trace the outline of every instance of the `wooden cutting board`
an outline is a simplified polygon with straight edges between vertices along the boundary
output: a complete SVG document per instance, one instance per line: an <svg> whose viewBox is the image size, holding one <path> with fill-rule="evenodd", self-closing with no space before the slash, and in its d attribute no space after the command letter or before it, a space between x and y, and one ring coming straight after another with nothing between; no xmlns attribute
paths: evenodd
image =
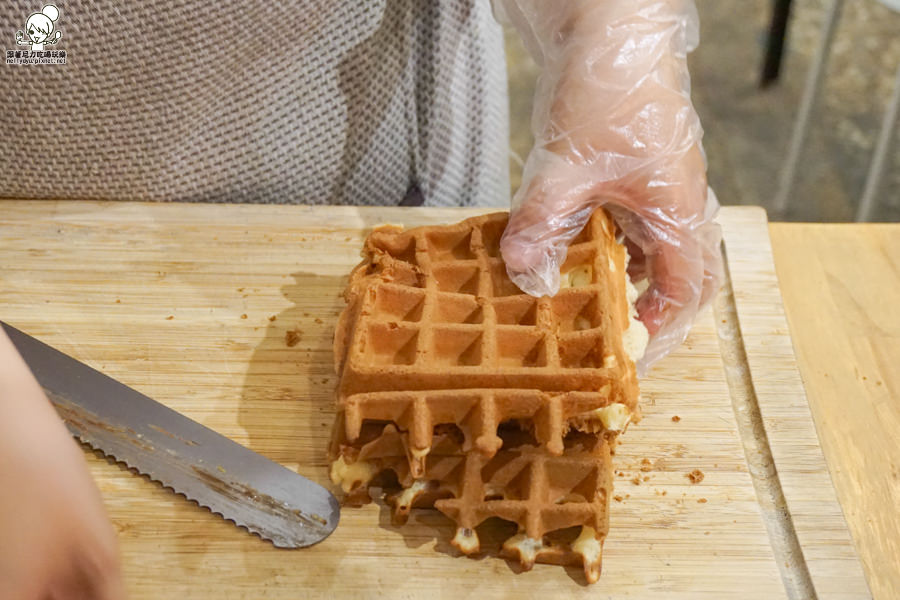
<svg viewBox="0 0 900 600"><path fill-rule="evenodd" d="M655 367L642 384L644 420L629 429L615 458L618 474L600 583L585 587L580 570L541 564L521 575L503 559L458 557L448 542L454 531L450 521L435 511L417 510L404 528L394 527L384 506L344 509L339 529L322 544L300 551L279 550L148 481L89 453L88 460L118 532L130 598L459 597L768 598L818 596L822 598L861 598L870 596L824 461L797 368L772 261L765 212L755 207L722 209L730 279L713 308L702 313L686 343ZM339 295L368 229L382 222L416 225L455 222L478 210L4 201L0 203L0 318L206 425L322 484L328 484L325 450L333 415L332 327L343 303ZM687 475L696 469L705 476L696 484Z"/></svg>

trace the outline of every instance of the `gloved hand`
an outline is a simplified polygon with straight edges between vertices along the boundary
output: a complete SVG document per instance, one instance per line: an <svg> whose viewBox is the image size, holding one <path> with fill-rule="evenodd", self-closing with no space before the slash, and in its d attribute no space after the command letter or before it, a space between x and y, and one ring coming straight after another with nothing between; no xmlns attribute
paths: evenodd
<svg viewBox="0 0 900 600"><path fill-rule="evenodd" d="M124 597L114 531L105 513L99 493L90 476L82 452L65 427L4 331L0 328L0 541L0 598L7 600L81 600L117 600Z"/></svg>
<svg viewBox="0 0 900 600"><path fill-rule="evenodd" d="M599 206L609 210L624 234L633 259L628 270L636 282L646 278L650 283L637 302L638 313L651 335L650 345L638 366L641 372L683 341L699 308L713 296L721 279L720 228L712 220L719 206L706 182L704 158L701 147L702 127L690 100L690 81L685 57L698 43L698 20L693 0L591 0L551 3L544 0L494 0L497 17L515 25L542 70L537 87L532 125L536 142L525 164L522 184L514 198L510 221L500 245L511 278L523 291L536 296L555 294L559 288L559 266L564 262L568 245Z"/></svg>

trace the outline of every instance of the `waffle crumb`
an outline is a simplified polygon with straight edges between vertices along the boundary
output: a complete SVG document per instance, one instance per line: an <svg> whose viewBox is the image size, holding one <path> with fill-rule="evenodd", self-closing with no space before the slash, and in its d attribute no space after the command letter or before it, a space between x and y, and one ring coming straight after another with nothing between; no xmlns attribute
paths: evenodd
<svg viewBox="0 0 900 600"><path fill-rule="evenodd" d="M639 476L635 476L630 480L632 484L636 485L640 485L641 483L641 479Z"/></svg>
<svg viewBox="0 0 900 600"><path fill-rule="evenodd" d="M166 317L166 320L173 320L174 318L174 316L172 315L170 315Z"/></svg>
<svg viewBox="0 0 900 600"><path fill-rule="evenodd" d="M248 317L249 316L245 313L243 314L241 314L240 317L242 319L247 319Z"/></svg>
<svg viewBox="0 0 900 600"><path fill-rule="evenodd" d="M648 472L652 470L652 465L650 460L646 458L644 458L643 460L642 458L640 470L643 472Z"/></svg>
<svg viewBox="0 0 900 600"><path fill-rule="evenodd" d="M707 499L705 498L700 498L696 501L699 503L704 504L702 503L707 503Z"/></svg>
<svg viewBox="0 0 900 600"><path fill-rule="evenodd" d="M703 472L698 469L696 469L686 475L692 484L697 484L704 480L705 476Z"/></svg>
<svg viewBox="0 0 900 600"><path fill-rule="evenodd" d="M615 497L614 495L614 500L617 502L622 502L623 498L621 495L616 495Z"/></svg>
<svg viewBox="0 0 900 600"><path fill-rule="evenodd" d="M268 321L273 322L277 319L277 315L272 315L268 317Z"/></svg>
<svg viewBox="0 0 900 600"><path fill-rule="evenodd" d="M291 329L293 330L288 330L285 334L285 344L289 347L293 347L297 345L301 340L302 336L302 332L296 329Z"/></svg>
<svg viewBox="0 0 900 600"><path fill-rule="evenodd" d="M675 415L670 419L674 422L680 422L681 418L680 416L676 415Z"/></svg>

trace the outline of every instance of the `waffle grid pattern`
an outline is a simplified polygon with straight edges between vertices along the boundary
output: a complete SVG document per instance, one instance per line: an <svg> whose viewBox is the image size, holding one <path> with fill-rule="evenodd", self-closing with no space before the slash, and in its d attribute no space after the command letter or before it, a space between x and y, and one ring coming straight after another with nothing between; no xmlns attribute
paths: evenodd
<svg viewBox="0 0 900 600"><path fill-rule="evenodd" d="M535 445L527 432L508 426L499 431L504 447L490 457L465 450L458 432L443 430L435 434L433 451L429 457L427 478L420 479L414 475L404 457L408 451L409 437L392 423L369 422L355 442L337 439L332 453L351 459L353 464L371 465L371 473L392 472L396 480L382 482L391 492L388 496L396 523L405 523L412 507L434 507L457 523L457 534L452 543L464 554L476 554L480 548L476 528L487 519L495 517L519 524L522 540L543 540L546 534L575 527L588 530L600 549L608 531L608 503L612 488L612 466L609 446L602 436L575 433L566 437L564 454L550 457ZM571 541L543 544L530 556L514 543L504 545L504 554L519 560L528 569L537 561L564 564L582 564L589 579L595 579L600 569L600 556L575 549ZM354 488L357 502L366 500L363 487Z"/></svg>
<svg viewBox="0 0 900 600"><path fill-rule="evenodd" d="M535 298L521 292L508 277L497 247L506 221L502 213L444 231L375 231L367 243L375 260L371 274L376 276L364 300L350 355L351 368L360 374L372 371L415 372L418 377L434 374L445 380L448 373L468 374L472 367L495 368L498 378L507 369L535 371L557 377L560 370L590 371L590 380L615 377L624 365L607 341L614 317L602 308L617 305L608 245L612 240L607 219L594 219L572 245L562 271L576 280L577 286L564 289L555 297ZM388 271L393 282L383 282L377 277Z"/></svg>
<svg viewBox="0 0 900 600"><path fill-rule="evenodd" d="M352 440L359 436L364 421L369 420L394 422L401 430L409 432L409 451L410 467L416 476L423 476L425 467L424 459L432 446L434 427L443 424L456 424L464 435L463 451L475 450L486 457L492 456L503 444L497 432L500 423L511 420L519 420L530 424L537 442L551 455L562 455L564 437L570 427L570 419L590 413L598 408L598 394L583 392L549 394L533 390L499 389L476 389L471 390L446 390L422 392L380 392L353 395L343 402L346 437Z"/></svg>
<svg viewBox="0 0 900 600"><path fill-rule="evenodd" d="M362 263L352 272L345 295L348 303L335 334L335 365L342 378L337 391L338 413L331 446L332 480L342 485L348 502L368 502L368 488L376 484L388 490L396 521L404 521L412 506L433 506L458 523L453 545L468 555L480 551L476 527L493 516L518 524L520 532L505 542L502 553L529 568L536 562L584 565L587 580L593 582L599 575L602 544L608 530L608 504L612 486L611 448L620 429L611 428L599 413L617 406L630 418L639 418L634 364L625 352L621 334L630 325L625 286L625 251L614 239L612 220L599 210L571 245L562 271L564 287L555 297L534 298L522 293L508 278L498 245L509 215L502 213L473 218L452 226L411 229L384 228L374 231L366 241ZM575 529L582 531L578 539L558 540L552 536Z"/></svg>
<svg viewBox="0 0 900 600"><path fill-rule="evenodd" d="M419 477L424 473L424 458L429 451L433 426L450 423L460 426L466 435L466 451L472 448L489 457L501 446L495 428L506 419L523 419L530 423L540 444L553 456L562 453L562 438L573 422L585 423L594 431L592 411L620 402L637 418L637 388L633 367L621 347L604 341L620 338L629 318L623 300L624 251L614 243L610 218L600 212L574 241L563 269L568 286L553 298L534 298L520 292L509 279L497 254L507 215L500 213L468 220L451 227L407 230L378 229L367 239L364 262L352 273L342 328L349 331L335 347L342 376L338 404L346 416L346 438L353 440L366 419L394 421L411 434L410 466ZM624 307L617 315L605 307Z"/></svg>

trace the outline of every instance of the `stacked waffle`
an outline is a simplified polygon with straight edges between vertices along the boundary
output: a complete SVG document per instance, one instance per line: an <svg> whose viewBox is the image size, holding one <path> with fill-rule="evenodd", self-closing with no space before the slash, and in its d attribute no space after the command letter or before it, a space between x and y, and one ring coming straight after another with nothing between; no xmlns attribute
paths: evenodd
<svg viewBox="0 0 900 600"><path fill-rule="evenodd" d="M352 272L345 294L347 304L335 332L335 359L340 381L337 392L338 411L330 451L332 480L343 488L346 503L368 502L370 488L386 489L396 520L403 523L411 507L433 507L457 522L457 532L451 543L466 555L480 552L477 526L493 516L517 524L519 532L505 541L502 552L528 569L536 562L583 565L589 582L599 577L602 544L608 530L608 504L612 489L611 453L618 434L639 417L634 357L646 344L646 331L633 315L634 292L626 276L627 254L615 238L612 220L599 210L572 244L561 271L563 287L555 297L535 298L522 293L508 278L498 245L509 215L502 213L473 218L451 226L404 230L392 227L377 228L366 241L361 264Z"/></svg>

